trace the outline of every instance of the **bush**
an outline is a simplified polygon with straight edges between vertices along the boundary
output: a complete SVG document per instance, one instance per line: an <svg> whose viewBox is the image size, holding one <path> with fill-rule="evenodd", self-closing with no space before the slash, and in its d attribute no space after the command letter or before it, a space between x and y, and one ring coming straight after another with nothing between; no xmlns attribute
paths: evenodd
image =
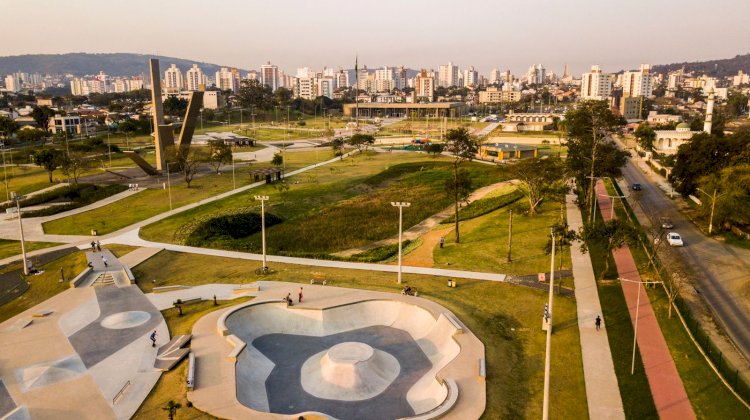
<svg viewBox="0 0 750 420"><path fill-rule="evenodd" d="M92 184L79 184L60 188L30 197L30 198L21 201L21 207L26 207L44 204L66 202L71 202L67 204L51 206L47 208L29 212L24 212L21 216L25 218L46 216L60 213L69 210L82 207L126 190L128 186L116 184L100 186ZM12 202L0 206L0 211L13 206Z"/></svg>
<svg viewBox="0 0 750 420"><path fill-rule="evenodd" d="M398 251L398 243L379 247L360 253L352 255L349 259L350 261L365 262L377 262L382 261L397 255ZM407 247L411 243L410 239L402 242L402 249Z"/></svg>
<svg viewBox="0 0 750 420"><path fill-rule="evenodd" d="M459 221L467 220L481 216L516 202L524 196L520 191L516 189L509 193L500 196L485 198L472 202L467 206L459 210ZM452 215L441 222L442 224L455 223L455 215Z"/></svg>
<svg viewBox="0 0 750 420"><path fill-rule="evenodd" d="M179 237L179 243L191 246L204 246L209 242L226 242L244 238L261 231L261 216L255 208L238 208L215 214L211 214L180 227L174 236ZM266 211L265 220L267 228L281 222L281 218Z"/></svg>

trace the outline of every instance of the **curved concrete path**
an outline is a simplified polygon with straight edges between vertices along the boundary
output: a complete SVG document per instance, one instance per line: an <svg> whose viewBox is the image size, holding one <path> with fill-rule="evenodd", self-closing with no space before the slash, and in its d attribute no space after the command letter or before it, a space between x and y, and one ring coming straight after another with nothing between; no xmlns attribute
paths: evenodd
<svg viewBox="0 0 750 420"><path fill-rule="evenodd" d="M620 281L633 325L638 324L636 338L639 350L656 408L661 419L689 420L696 417L673 359L659 325L647 294L642 290L641 278L630 250L627 244L613 252L614 257L619 277L631 281ZM610 213L613 204L602 181L598 181L596 185L597 201L602 215L605 221L611 220Z"/></svg>

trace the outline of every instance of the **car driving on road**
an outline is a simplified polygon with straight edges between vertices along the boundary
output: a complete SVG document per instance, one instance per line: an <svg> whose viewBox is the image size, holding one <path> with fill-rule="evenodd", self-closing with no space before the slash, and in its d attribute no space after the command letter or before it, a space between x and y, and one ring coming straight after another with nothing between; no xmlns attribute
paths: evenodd
<svg viewBox="0 0 750 420"><path fill-rule="evenodd" d="M663 229L670 229L674 228L674 225L672 221L669 217L660 217L660 224Z"/></svg>
<svg viewBox="0 0 750 420"><path fill-rule="evenodd" d="M669 232L667 235L667 241L670 246L683 246L684 244L682 239L680 235L676 232Z"/></svg>
<svg viewBox="0 0 750 420"><path fill-rule="evenodd" d="M642 189L642 187L640 183L633 183L632 185L632 189L635 191L641 191Z"/></svg>

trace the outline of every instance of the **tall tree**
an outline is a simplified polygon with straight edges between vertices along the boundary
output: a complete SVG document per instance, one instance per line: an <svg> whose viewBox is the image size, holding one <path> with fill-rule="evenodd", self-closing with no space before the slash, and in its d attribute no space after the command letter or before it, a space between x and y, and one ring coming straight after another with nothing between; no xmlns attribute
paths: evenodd
<svg viewBox="0 0 750 420"><path fill-rule="evenodd" d="M38 125L40 129L47 131L49 119L55 115L55 111L47 106L42 106L40 107L34 107L31 112L30 115Z"/></svg>
<svg viewBox="0 0 750 420"><path fill-rule="evenodd" d="M636 138L640 147L645 150L651 152L654 148L654 142L656 138L656 133L652 127L647 123L641 123L634 132L634 135Z"/></svg>
<svg viewBox="0 0 750 420"><path fill-rule="evenodd" d="M476 139L470 135L468 130L464 127L448 130L445 137L446 142L444 150L452 155L452 177L447 180L445 186L445 191L454 200L455 234L455 242L460 244L459 219L458 214L460 202L465 201L471 191L471 179L467 171L461 170L461 163L473 160L478 151L478 143Z"/></svg>
<svg viewBox="0 0 750 420"><path fill-rule="evenodd" d="M274 101L274 96L271 88L256 80L245 79L241 81L241 85L238 93L237 94L237 99L241 107L253 107L256 109L269 109L273 107Z"/></svg>
<svg viewBox="0 0 750 420"><path fill-rule="evenodd" d="M176 116L180 116L180 117L184 115L188 105L188 100L186 99L179 98L175 96L169 96L163 103L163 110L165 115Z"/></svg>
<svg viewBox="0 0 750 420"><path fill-rule="evenodd" d="M213 168L218 175L221 165L231 163L233 158L231 147L223 142L222 140L213 140L209 142L210 155L209 158L209 163Z"/></svg>
<svg viewBox="0 0 750 420"><path fill-rule="evenodd" d="M560 196L564 192L565 186L562 176L563 174L563 164L561 160L557 158L532 158L520 160L511 167L511 171L514 177L520 182L519 189L525 196L529 205L529 214L536 215L538 205L545 199L551 196Z"/></svg>
<svg viewBox="0 0 750 420"><path fill-rule="evenodd" d="M73 179L74 184L78 185L78 180L83 170L87 167L90 160L83 153L77 152L73 152L66 156L61 153L59 157L61 170L64 174Z"/></svg>
<svg viewBox="0 0 750 420"><path fill-rule="evenodd" d="M38 149L34 154L34 163L39 166L47 170L50 184L53 182L52 176L54 171L60 166L62 159L62 153L56 149L48 148Z"/></svg>
<svg viewBox="0 0 750 420"><path fill-rule="evenodd" d="M12 119L4 116L0 116L0 135L2 135L4 139L10 138L19 128L17 123Z"/></svg>
<svg viewBox="0 0 750 420"><path fill-rule="evenodd" d="M713 225L721 229L725 229L730 225L745 226L750 224L750 164L741 164L724 168L719 172L710 173L699 180L700 189L711 195L716 191L716 202L711 204L711 199L705 196L701 197L703 204L701 211L706 217L710 217L712 204L714 208L713 215Z"/></svg>
<svg viewBox="0 0 750 420"><path fill-rule="evenodd" d="M683 195L693 194L700 178L707 175L718 172L733 163L737 157L742 156L750 146L750 132L739 132L730 136L721 138L712 134L700 133L693 136L691 140L679 146L675 159L675 163L671 173L671 179L676 185L675 189Z"/></svg>
<svg viewBox="0 0 750 420"><path fill-rule="evenodd" d="M351 145L357 148L360 152L367 151L368 146L374 144L375 140L374 136L367 134L355 133L357 134L352 135L348 142Z"/></svg>
<svg viewBox="0 0 750 420"><path fill-rule="evenodd" d="M600 279L603 279L610 266L610 260L609 255L615 250L621 247L629 240L637 240L638 231L627 221L620 219L613 219L605 223L598 222L593 224L589 223L584 225L582 235L585 240L581 246L583 251L587 250L586 243L591 242L598 243L604 250L606 255L604 268L600 275Z"/></svg>

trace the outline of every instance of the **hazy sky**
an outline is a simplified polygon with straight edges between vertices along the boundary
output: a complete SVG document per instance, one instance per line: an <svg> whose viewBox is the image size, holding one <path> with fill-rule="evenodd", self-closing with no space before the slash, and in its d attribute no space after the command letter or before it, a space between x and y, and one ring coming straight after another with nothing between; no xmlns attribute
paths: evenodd
<svg viewBox="0 0 750 420"><path fill-rule="evenodd" d="M449 60L463 68L473 65L486 76L492 68L509 69L516 74L526 71L531 63L543 63L548 70L560 74L565 62L575 75L598 63L606 72L637 67L641 62L654 64L730 57L750 52L750 0L538 0L534 1L444 0L264 0L130 0L124 1L80 0L0 0L3 17L0 27L0 56L39 53L91 52L128 52L164 55L256 70L268 59L292 75L297 67L353 67L356 52L360 63L372 68L384 65L433 68Z"/></svg>

